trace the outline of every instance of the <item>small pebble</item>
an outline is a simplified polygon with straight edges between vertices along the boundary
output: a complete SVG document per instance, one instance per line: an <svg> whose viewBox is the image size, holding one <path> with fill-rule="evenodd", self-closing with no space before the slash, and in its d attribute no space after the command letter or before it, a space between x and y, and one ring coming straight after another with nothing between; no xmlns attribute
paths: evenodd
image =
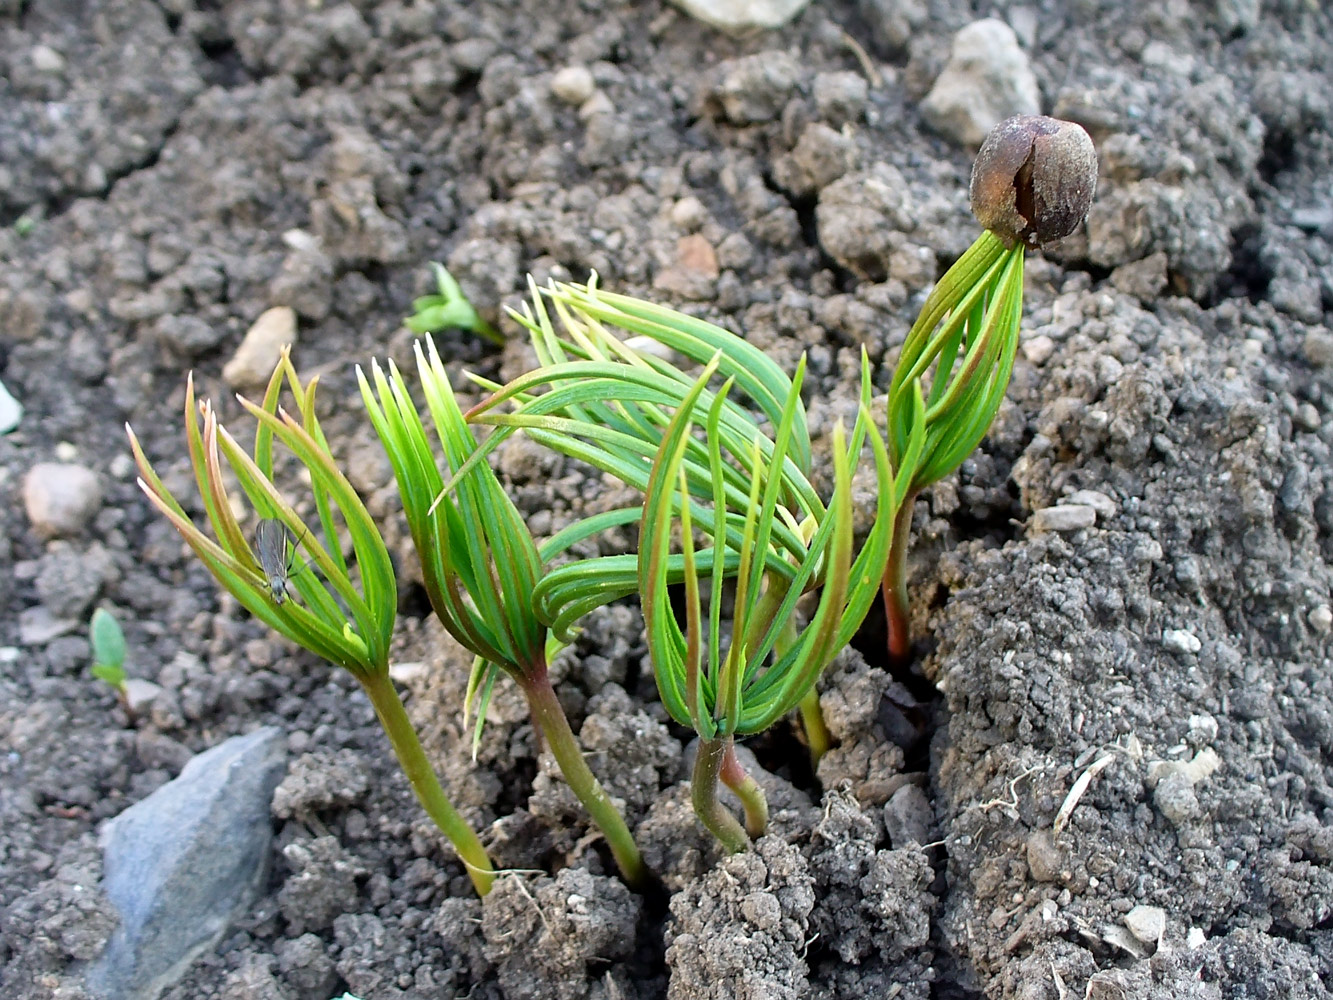
<svg viewBox="0 0 1333 1000"><path fill-rule="evenodd" d="M933 128L962 147L978 148L992 127L1012 115L1040 113L1040 97L1037 81L1027 56L1009 25L995 18L987 18L968 25L955 34L949 61L921 105L924 117Z"/></svg>
<svg viewBox="0 0 1333 1000"><path fill-rule="evenodd" d="M910 783L901 786L891 795L884 808L885 827L892 847L896 850L912 844L922 845L928 842L930 825L933 815L930 803L924 791L917 785Z"/></svg>
<svg viewBox="0 0 1333 1000"><path fill-rule="evenodd" d="M1165 933L1166 915L1162 907L1139 905L1131 909L1124 917L1124 924L1138 940L1146 944L1157 944Z"/></svg>
<svg viewBox="0 0 1333 1000"><path fill-rule="evenodd" d="M43 73L56 74L62 72L66 65L66 59L58 52L49 46L40 44L33 47L30 51L30 57L34 68Z"/></svg>
<svg viewBox="0 0 1333 1000"><path fill-rule="evenodd" d="M594 93L579 107L578 114L581 120L586 121L598 115L613 113L615 109L610 99L604 92L599 90Z"/></svg>
<svg viewBox="0 0 1333 1000"><path fill-rule="evenodd" d="M1093 507L1079 504L1065 504L1034 511L1031 522L1031 529L1035 532L1067 532L1090 527L1096 522L1096 511Z"/></svg>
<svg viewBox="0 0 1333 1000"><path fill-rule="evenodd" d="M1178 827L1188 823L1199 814L1199 804L1192 783L1184 773L1173 772L1166 775L1158 784L1153 794L1154 803L1168 821Z"/></svg>
<svg viewBox="0 0 1333 1000"><path fill-rule="evenodd" d="M1308 615L1308 620L1311 627L1321 633L1328 633L1333 626L1333 610L1327 605L1321 605L1312 609Z"/></svg>
<svg viewBox="0 0 1333 1000"><path fill-rule="evenodd" d="M23 410L21 405L0 381L0 434L8 433L18 427L23 415Z"/></svg>
<svg viewBox="0 0 1333 1000"><path fill-rule="evenodd" d="M1024 357L1033 364L1040 365L1050 358L1055 349L1055 342L1051 337L1044 335L1039 335L1023 341L1021 347Z"/></svg>
<svg viewBox="0 0 1333 1000"><path fill-rule="evenodd" d="M1048 829L1043 828L1035 831L1028 837L1026 845L1026 858L1032 878L1039 882L1053 882L1059 878L1064 862L1064 853L1055 842L1054 837Z"/></svg>
<svg viewBox="0 0 1333 1000"><path fill-rule="evenodd" d="M581 105L592 96L596 85L591 72L587 67L580 65L571 65L556 71L550 81L550 88L553 95L566 104L573 106Z"/></svg>
<svg viewBox="0 0 1333 1000"><path fill-rule="evenodd" d="M1328 368L1333 367L1333 334L1324 329L1313 329L1307 333L1304 342L1304 352L1308 360L1318 368Z"/></svg>
<svg viewBox="0 0 1333 1000"><path fill-rule="evenodd" d="M1321 422L1319 411L1313 404L1306 402L1299 405L1293 417L1293 421L1299 429L1309 432L1320 430ZM3 432L3 422L0 418L0 432Z"/></svg>
<svg viewBox="0 0 1333 1000"><path fill-rule="evenodd" d="M100 508L102 495L97 475L91 470L76 464L43 462L33 466L25 477L23 491L25 510L36 533L46 539L77 534L84 528Z"/></svg>
<svg viewBox="0 0 1333 1000"><path fill-rule="evenodd" d="M673 4L695 18L731 34L746 35L758 29L770 29L778 27L794 17L810 0L672 0Z"/></svg>
<svg viewBox="0 0 1333 1000"><path fill-rule="evenodd" d="M149 711L162 691L160 686L148 680L140 678L127 678L125 682L125 694L126 702L130 712L136 716L142 716Z"/></svg>
<svg viewBox="0 0 1333 1000"><path fill-rule="evenodd" d="M670 214L673 224L688 232L693 232L702 226L707 217L706 208L698 198L691 195L683 197L673 204Z"/></svg>
<svg viewBox="0 0 1333 1000"><path fill-rule="evenodd" d="M223 378L236 389L257 389L266 385L281 356L282 347L297 342L296 312L288 306L279 306L264 311L249 329L232 357L223 368Z"/></svg>
<svg viewBox="0 0 1333 1000"><path fill-rule="evenodd" d="M1066 504L1090 506L1094 509L1098 517L1104 521L1115 516L1118 509L1117 503L1110 497L1104 493L1098 491L1085 489L1076 491L1064 499Z"/></svg>
<svg viewBox="0 0 1333 1000"><path fill-rule="evenodd" d="M1184 629L1169 629L1164 631L1162 639L1162 646L1170 652L1185 654L1196 654L1202 649L1202 642L1191 632Z"/></svg>

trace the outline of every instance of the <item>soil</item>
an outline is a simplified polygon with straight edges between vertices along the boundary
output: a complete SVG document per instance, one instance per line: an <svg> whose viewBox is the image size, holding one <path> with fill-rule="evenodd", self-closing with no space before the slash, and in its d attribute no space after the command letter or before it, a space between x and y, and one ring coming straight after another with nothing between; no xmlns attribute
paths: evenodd
<svg viewBox="0 0 1333 1000"><path fill-rule="evenodd" d="M286 731L292 765L275 801L271 871L260 903L165 996L172 1000L387 998L1162 998L1321 998L1333 983L1333 331L1333 17L1310 0L963 4L960 0L818 0L786 28L731 39L656 0L494 0L485 4L268 0L0 0L0 376L27 413L0 445L0 992L17 1000L83 996L79 971L111 929L97 886L97 825L173 777L192 753L267 723ZM686 734L665 721L633 604L598 611L561 664L560 690L595 769L625 809L663 888L637 897L616 878L607 853L535 742L517 693L499 689L475 764L459 714L468 661L430 618L421 588L404 586L398 654L414 719L452 794L512 874L482 903L416 804L356 683L270 635L223 596L137 489L121 426L128 420L177 496L191 495L180 419L185 370L238 425L240 409L219 374L251 322L274 304L297 310L301 371L320 374L324 427L399 553L406 553L387 466L364 418L351 367L372 357L411 358L400 319L442 259L491 318L524 295L524 274L600 281L723 323L788 363L809 352L808 399L816 449L851 398L864 345L885 388L894 354L927 288L977 235L965 201L971 154L927 129L919 108L960 27L989 14L1009 21L1032 60L1044 110L1083 122L1099 146L1103 178L1088 228L1029 263L1022 350L1005 408L974 458L918 500L911 576L918 666L891 676L876 620L824 680L824 709L839 744L814 774L791 726L752 741L773 805L772 832L749 852L722 860L689 811ZM515 441L499 468L540 536L618 499L601 477ZM22 478L37 462L74 461L98 473L103 503L81 534L43 542L24 515ZM131 674L162 686L150 710L131 720L89 672L85 622L95 606L112 608L128 632ZM520 339L499 350L454 332L439 341L453 368L510 376L529 362ZM1036 513L1065 501L1095 509L1092 526L1050 532ZM566 102L587 81L554 74L586 66L597 91L581 108Z"/></svg>

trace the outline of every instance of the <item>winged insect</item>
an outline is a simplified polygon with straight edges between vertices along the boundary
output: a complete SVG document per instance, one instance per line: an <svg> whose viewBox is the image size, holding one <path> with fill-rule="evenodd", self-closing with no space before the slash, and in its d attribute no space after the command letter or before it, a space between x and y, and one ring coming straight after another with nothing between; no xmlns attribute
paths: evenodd
<svg viewBox="0 0 1333 1000"><path fill-rule="evenodd" d="M283 604L290 595L289 583L296 554L295 546L289 554L288 545L292 536L284 522L276 518L265 518L258 523L255 533L255 552L261 567L270 596L276 606Z"/></svg>

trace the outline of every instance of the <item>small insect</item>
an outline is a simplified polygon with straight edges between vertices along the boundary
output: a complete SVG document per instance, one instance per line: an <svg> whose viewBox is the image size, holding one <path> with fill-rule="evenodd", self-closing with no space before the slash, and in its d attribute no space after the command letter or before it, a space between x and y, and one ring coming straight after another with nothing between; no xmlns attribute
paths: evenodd
<svg viewBox="0 0 1333 1000"><path fill-rule="evenodd" d="M287 549L291 534L284 522L276 518L264 518L258 523L255 533L255 551L272 600L277 605L283 604L290 595L289 587L293 561L296 554L294 549L289 557Z"/></svg>

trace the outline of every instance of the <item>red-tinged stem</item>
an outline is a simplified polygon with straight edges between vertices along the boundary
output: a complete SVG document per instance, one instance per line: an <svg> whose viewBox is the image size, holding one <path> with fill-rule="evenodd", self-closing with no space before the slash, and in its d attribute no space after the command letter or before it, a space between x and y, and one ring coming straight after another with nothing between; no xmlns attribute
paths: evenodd
<svg viewBox="0 0 1333 1000"><path fill-rule="evenodd" d="M750 838L757 839L765 833L769 814L765 794L755 779L746 771L736 755L734 743L728 739L720 769L720 779L741 801L745 816L745 828Z"/></svg>
<svg viewBox="0 0 1333 1000"><path fill-rule="evenodd" d="M747 848L749 841L746 832L734 815L718 799L718 784L725 756L732 741L730 736L711 740L700 739L691 781L692 803L696 813L705 826L721 843L728 853L739 853Z"/></svg>
<svg viewBox="0 0 1333 1000"><path fill-rule="evenodd" d="M910 534L915 496L914 491L906 496L896 512L893 533L882 586L883 600L886 616L888 654L891 664L899 667L907 665L911 659L911 642L907 585L907 557L910 545Z"/></svg>
<svg viewBox="0 0 1333 1000"><path fill-rule="evenodd" d="M626 822L588 766L543 664L540 668L516 679L527 700L532 720L547 744L570 788L587 809L593 821L602 832L627 884L636 889L644 888L648 879L648 872Z"/></svg>

